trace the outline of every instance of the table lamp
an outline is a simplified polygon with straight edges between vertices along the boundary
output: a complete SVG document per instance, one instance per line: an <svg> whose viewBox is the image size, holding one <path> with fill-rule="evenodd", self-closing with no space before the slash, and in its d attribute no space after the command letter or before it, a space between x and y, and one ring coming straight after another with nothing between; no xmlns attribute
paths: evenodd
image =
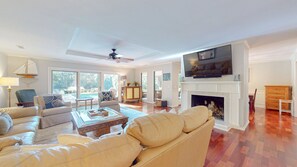
<svg viewBox="0 0 297 167"><path fill-rule="evenodd" d="M15 86L19 86L19 78L13 77L1 77L0 80L0 85L3 86L8 86L9 103L9 107L11 107L11 92L12 88L10 87Z"/></svg>

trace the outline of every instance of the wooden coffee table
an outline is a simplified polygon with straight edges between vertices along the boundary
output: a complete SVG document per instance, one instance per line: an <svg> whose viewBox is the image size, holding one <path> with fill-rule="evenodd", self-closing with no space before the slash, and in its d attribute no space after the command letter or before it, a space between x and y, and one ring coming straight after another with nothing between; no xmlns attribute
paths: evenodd
<svg viewBox="0 0 297 167"><path fill-rule="evenodd" d="M110 127L116 125L122 124L123 129L125 127L127 122L128 122L128 117L127 117L121 113L114 110L110 108L104 107L106 108L101 108L103 109L109 113L108 116L95 116L93 117L89 116L88 111L90 110L76 111L71 112L74 124L77 129L78 133L85 136L87 132L93 132L96 137L98 137L104 134L110 133Z"/></svg>

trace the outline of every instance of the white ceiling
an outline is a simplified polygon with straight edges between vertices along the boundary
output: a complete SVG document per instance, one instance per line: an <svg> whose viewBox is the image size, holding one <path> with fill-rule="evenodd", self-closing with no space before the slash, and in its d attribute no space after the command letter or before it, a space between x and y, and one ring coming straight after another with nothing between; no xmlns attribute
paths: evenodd
<svg viewBox="0 0 297 167"><path fill-rule="evenodd" d="M169 61L177 59L179 53L190 51L229 42L247 39L253 49L269 43L275 43L270 38L262 35L281 32L294 32L297 28L297 0L268 0L264 1L254 0L245 1L231 0L212 1L204 0L188 0L180 1L164 0L160 1L128 0L124 1L112 0L52 0L48 1L32 0L21 1L17 0L1 0L0 5L0 51L9 55L59 59L96 64L106 64L120 66L132 67ZM134 62L128 64L124 63L118 64L103 60L98 60L91 58L66 55L66 50L71 49L103 55L107 55L113 47L118 48L118 53L130 58L135 58ZM15 45L22 45L26 49L20 49ZM258 36L263 37L263 42L259 42L261 38L255 38Z"/></svg>

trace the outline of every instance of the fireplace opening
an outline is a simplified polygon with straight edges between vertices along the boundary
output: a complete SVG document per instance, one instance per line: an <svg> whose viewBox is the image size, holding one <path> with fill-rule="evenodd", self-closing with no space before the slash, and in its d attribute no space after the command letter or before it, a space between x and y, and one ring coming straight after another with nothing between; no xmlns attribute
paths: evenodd
<svg viewBox="0 0 297 167"><path fill-rule="evenodd" d="M217 119L224 120L224 98L222 97L206 96L196 95L192 95L192 99L191 104L192 107L200 105L205 105L203 106L209 107L207 108L213 112L213 116Z"/></svg>

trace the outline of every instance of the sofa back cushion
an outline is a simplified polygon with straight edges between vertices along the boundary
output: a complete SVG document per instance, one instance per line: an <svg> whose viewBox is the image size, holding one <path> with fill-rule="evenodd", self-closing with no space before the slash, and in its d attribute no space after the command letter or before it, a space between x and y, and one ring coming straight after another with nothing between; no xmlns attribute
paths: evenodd
<svg viewBox="0 0 297 167"><path fill-rule="evenodd" d="M142 145L146 147L157 147L165 144L173 140L179 136L181 135L183 127L184 127L184 121L179 115L170 113L157 113L159 114L154 114L134 119L130 125L125 129L125 133L126 133L134 137L139 140Z"/></svg>
<svg viewBox="0 0 297 167"><path fill-rule="evenodd" d="M47 166L66 167L64 166L79 167L83 166L122 167L126 167L131 166L133 162L142 149L139 142L133 138L127 135L121 135L107 138L100 140L96 140L92 142L85 144L77 144L63 145L57 146L41 149L26 151L19 153L10 154L0 157L0 166L31 166L29 167Z"/></svg>
<svg viewBox="0 0 297 167"><path fill-rule="evenodd" d="M46 96L43 96L44 103L45 105L45 109L54 108L58 107L65 106L64 101L63 103L62 96L60 95L50 95Z"/></svg>
<svg viewBox="0 0 297 167"><path fill-rule="evenodd" d="M13 125L13 122L11 118L7 113L1 112L0 113L0 135L2 135L6 134Z"/></svg>
<svg viewBox="0 0 297 167"><path fill-rule="evenodd" d="M183 132L187 133L190 132L204 124L208 119L210 114L208 108L205 106L196 106L182 112L180 115L183 119L184 121L184 125Z"/></svg>

